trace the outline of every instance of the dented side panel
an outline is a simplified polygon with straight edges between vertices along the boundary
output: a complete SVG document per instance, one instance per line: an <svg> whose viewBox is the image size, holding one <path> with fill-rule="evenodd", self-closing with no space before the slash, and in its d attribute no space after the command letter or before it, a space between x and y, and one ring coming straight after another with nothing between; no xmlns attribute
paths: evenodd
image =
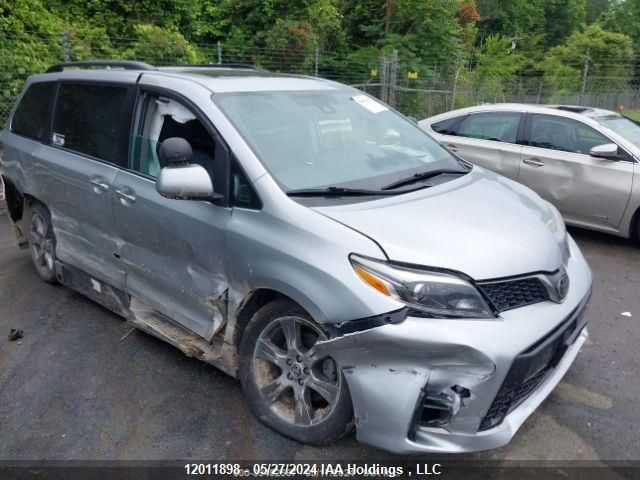
<svg viewBox="0 0 640 480"><path fill-rule="evenodd" d="M226 227L231 213L229 209L216 207L208 202L171 200L158 195L153 180L129 173L120 171L115 181L116 186L126 186L136 197L136 202L130 202L114 195L112 201L118 254L127 274L126 287L128 293L138 298L209 341L225 322L228 284L225 273Z"/></svg>

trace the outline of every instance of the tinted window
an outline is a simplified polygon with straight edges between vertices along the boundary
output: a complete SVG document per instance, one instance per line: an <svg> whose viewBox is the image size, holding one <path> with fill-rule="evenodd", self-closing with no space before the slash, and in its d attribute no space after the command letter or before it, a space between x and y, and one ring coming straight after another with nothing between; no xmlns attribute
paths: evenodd
<svg viewBox="0 0 640 480"><path fill-rule="evenodd" d="M432 130L438 133L446 135L455 135L455 127L459 122L461 118L459 116L440 121L435 123L431 125Z"/></svg>
<svg viewBox="0 0 640 480"><path fill-rule="evenodd" d="M66 148L114 163L120 163L120 143L123 127L128 121L127 114L128 110L126 102L127 92L127 87L81 84L64 84L60 86L54 119L52 139L52 144Z"/></svg>
<svg viewBox="0 0 640 480"><path fill-rule="evenodd" d="M466 137L510 143L516 143L518 129L521 117L521 113L505 113L483 113L473 114L462 121L458 129L458 135Z"/></svg>
<svg viewBox="0 0 640 480"><path fill-rule="evenodd" d="M43 139L48 123L48 111L55 83L33 83L25 93L16 110L11 123L11 131L15 133L36 139Z"/></svg>
<svg viewBox="0 0 640 480"><path fill-rule="evenodd" d="M531 117L530 138L530 145L536 147L583 154L589 154L592 147L612 142L609 139L592 128L580 122L570 119L561 117L544 115L534 115Z"/></svg>

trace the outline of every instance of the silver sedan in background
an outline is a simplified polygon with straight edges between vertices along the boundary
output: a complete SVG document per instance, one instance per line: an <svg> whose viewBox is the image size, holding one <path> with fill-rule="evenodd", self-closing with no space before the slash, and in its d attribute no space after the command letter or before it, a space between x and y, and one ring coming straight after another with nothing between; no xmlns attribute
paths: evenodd
<svg viewBox="0 0 640 480"><path fill-rule="evenodd" d="M638 178L640 174L640 124L613 111L575 106L540 106L520 104L488 104L452 111L423 120L418 123L440 142L465 160L513 179L529 187L558 208L568 224L629 238L640 235L640 189Z"/></svg>

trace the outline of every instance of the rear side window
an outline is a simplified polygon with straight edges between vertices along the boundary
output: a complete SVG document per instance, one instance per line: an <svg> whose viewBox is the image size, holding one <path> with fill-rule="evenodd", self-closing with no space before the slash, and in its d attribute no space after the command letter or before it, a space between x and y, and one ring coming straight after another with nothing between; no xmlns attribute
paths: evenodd
<svg viewBox="0 0 640 480"><path fill-rule="evenodd" d="M520 113L501 112L499 113L480 113L472 115L463 120L458 129L458 135L466 137L509 143L516 143L518 130L521 117Z"/></svg>
<svg viewBox="0 0 640 480"><path fill-rule="evenodd" d="M461 119L462 118L458 116L440 121L435 123L431 125L432 130L438 133L445 135L456 135L455 128Z"/></svg>
<svg viewBox="0 0 640 480"><path fill-rule="evenodd" d="M47 83L37 83L33 84L27 89L18 106L11 122L11 132L38 140L42 140L46 132L49 120L48 116L49 108L53 93L54 83L49 82Z"/></svg>
<svg viewBox="0 0 640 480"><path fill-rule="evenodd" d="M121 152L122 133L126 131L123 127L128 124L128 114L129 110L126 100L128 91L126 87L106 85L78 84L62 83L59 91L53 125L52 144L107 161L114 163L121 163L125 161Z"/></svg>

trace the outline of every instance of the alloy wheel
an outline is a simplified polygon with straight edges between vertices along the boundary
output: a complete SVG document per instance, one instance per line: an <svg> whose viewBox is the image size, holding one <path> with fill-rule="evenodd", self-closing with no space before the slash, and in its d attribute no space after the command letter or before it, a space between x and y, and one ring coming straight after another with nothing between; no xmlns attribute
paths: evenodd
<svg viewBox="0 0 640 480"><path fill-rule="evenodd" d="M253 355L254 377L262 400L276 415L291 425L309 427L321 423L330 416L339 399L341 388L341 376L334 360L328 356L321 354L316 345L327 337L318 327L308 320L297 317L281 317L270 323L261 333L257 340Z"/></svg>
<svg viewBox="0 0 640 480"><path fill-rule="evenodd" d="M29 237L32 256L35 265L37 269L46 272L53 272L54 268L54 262L53 243L48 231L48 224L40 213L36 212L31 216L30 230Z"/></svg>

